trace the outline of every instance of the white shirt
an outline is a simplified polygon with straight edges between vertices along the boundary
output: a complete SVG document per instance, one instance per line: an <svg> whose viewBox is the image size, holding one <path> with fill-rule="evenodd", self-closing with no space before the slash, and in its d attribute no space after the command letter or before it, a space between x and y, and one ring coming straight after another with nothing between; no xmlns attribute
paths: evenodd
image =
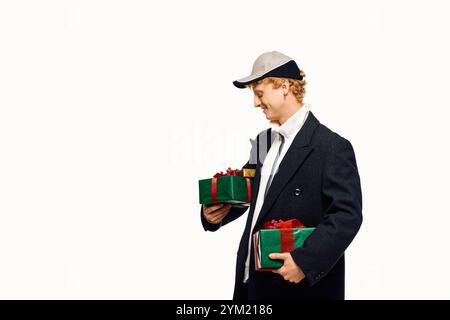
<svg viewBox="0 0 450 320"><path fill-rule="evenodd" d="M300 109L289 118L282 125L272 122L270 124L272 131L281 134L284 138L285 141L280 154L276 163L274 164L281 142L281 137L276 133L275 138L267 154L261 169L261 176L258 194L253 216L249 241L247 257L245 264L244 277L243 282L247 282L249 275L249 263L253 230L255 224L257 220L264 202L266 188L272 169L273 165L275 165L274 172L274 176L278 171L279 165L287 152L295 137L302 127L309 113L309 104L304 104Z"/></svg>

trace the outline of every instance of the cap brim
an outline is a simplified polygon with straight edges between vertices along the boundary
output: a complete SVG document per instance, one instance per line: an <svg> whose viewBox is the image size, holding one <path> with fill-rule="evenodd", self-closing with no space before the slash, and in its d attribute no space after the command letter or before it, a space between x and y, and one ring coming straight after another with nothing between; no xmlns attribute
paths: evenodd
<svg viewBox="0 0 450 320"><path fill-rule="evenodd" d="M266 76L264 75L261 76L257 75L252 75L245 77L235 81L233 81L233 84L238 88L246 88L246 85L250 84L250 83L258 81L264 78Z"/></svg>

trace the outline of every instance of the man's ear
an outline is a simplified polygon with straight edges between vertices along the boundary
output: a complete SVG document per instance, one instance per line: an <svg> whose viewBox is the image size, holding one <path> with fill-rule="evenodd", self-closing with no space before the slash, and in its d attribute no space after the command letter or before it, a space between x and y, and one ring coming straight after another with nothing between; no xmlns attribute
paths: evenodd
<svg viewBox="0 0 450 320"><path fill-rule="evenodd" d="M282 82L281 87L283 91L283 94L286 96L288 94L289 90L289 81L285 79L283 79Z"/></svg>

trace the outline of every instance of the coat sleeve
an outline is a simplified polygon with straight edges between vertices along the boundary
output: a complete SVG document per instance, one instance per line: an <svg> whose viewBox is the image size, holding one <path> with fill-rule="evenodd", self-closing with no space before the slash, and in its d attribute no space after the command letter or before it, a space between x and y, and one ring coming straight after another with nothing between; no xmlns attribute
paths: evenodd
<svg viewBox="0 0 450 320"><path fill-rule="evenodd" d="M233 221L243 215L247 211L248 207L242 208L236 207L232 207L229 212L222 221L221 223L215 224L209 223L206 219L203 214L203 206L200 207L200 213L202 225L205 231L217 231L221 227ZM254 141L250 139L251 147L249 159L243 168L256 168L258 150L257 145L258 138L260 134L259 133L257 137Z"/></svg>
<svg viewBox="0 0 450 320"><path fill-rule="evenodd" d="M324 218L317 226L315 230L305 242L303 247L295 250L291 253L294 260L300 267L305 274L307 282L311 286L315 284L331 270L355 237L362 223L362 198L360 180L353 148L349 141L338 136L332 145L330 157L326 160L323 178L322 195L327 205Z"/></svg>

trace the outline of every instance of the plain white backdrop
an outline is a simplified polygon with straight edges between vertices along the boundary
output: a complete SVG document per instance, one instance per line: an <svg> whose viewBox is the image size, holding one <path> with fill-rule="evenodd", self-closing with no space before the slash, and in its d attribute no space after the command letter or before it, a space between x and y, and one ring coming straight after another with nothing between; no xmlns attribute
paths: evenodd
<svg viewBox="0 0 450 320"><path fill-rule="evenodd" d="M0 6L0 298L226 299L232 298L236 252L247 215L215 233L204 232L200 223L197 181L229 167L238 168L247 161L251 138L268 126L261 109L254 109L251 91L235 89L231 81L249 74L255 57L266 51L278 50L294 58L306 74L307 92L305 100L321 122L353 143L362 183L364 225L346 253L346 299L449 299L450 270L449 149L449 86L450 62L448 1L343 1L109 1L56 0L52 1L1 1Z"/></svg>

